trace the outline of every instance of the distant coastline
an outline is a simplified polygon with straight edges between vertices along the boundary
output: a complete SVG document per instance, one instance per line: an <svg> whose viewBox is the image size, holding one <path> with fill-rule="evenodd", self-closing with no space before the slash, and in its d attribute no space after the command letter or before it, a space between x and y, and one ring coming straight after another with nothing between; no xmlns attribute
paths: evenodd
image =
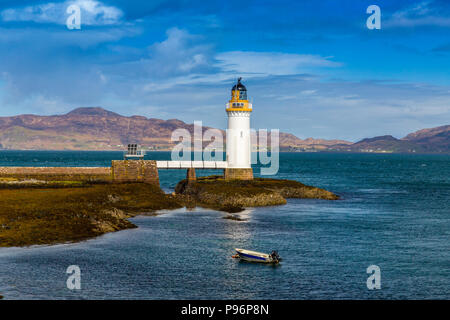
<svg viewBox="0 0 450 320"><path fill-rule="evenodd" d="M178 129L185 129L192 135L194 131L194 126L177 119L164 120L139 116L123 116L99 107L91 108L78 108L66 114L49 116L31 115L20 115L8 117L0 117L0 150L37 150L60 151L68 150L75 151L123 151L128 143L138 143L144 150L169 152L178 143L171 141L172 133ZM335 139L330 140L313 138L301 139L290 133L279 132L279 149L283 152L346 152L369 153L421 153L425 154L436 153L450 153L450 125L444 125L434 128L424 129L411 133L400 139L387 135L363 139L357 142ZM211 128L203 126L204 131ZM272 139L269 133L268 140ZM219 130L225 135L225 131ZM253 148L258 149L255 144Z"/></svg>
<svg viewBox="0 0 450 320"><path fill-rule="evenodd" d="M432 154L440 155L438 154L446 155L450 154L450 151L440 152L400 152L379 150L369 151L361 151L329 150L320 150L314 151L310 150L302 151L289 151L283 150L278 153L315 153L338 154L400 154L423 155L434 155ZM39 149L0 149L0 152L9 152L7 151L16 152L34 152L32 151L41 152L103 152L119 152L123 153L125 150L117 149L104 149L100 150L78 149ZM173 149L161 149L159 150L144 150L152 153L164 153L171 152Z"/></svg>

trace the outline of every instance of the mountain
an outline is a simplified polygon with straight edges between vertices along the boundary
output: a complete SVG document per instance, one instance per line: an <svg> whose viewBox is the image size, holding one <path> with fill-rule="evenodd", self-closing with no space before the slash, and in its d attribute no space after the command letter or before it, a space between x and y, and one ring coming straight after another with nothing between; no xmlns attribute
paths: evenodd
<svg viewBox="0 0 450 320"><path fill-rule="evenodd" d="M418 147L413 143L405 143L405 141L400 140L390 135L385 135L372 138L367 138L362 140L355 143L350 146L352 151L367 152L378 152L382 151L387 152L413 152Z"/></svg>
<svg viewBox="0 0 450 320"><path fill-rule="evenodd" d="M450 125L443 126L427 129L423 129L407 135L407 136L402 139L403 141L412 142L421 147L424 151L429 152L441 152L446 153L450 152Z"/></svg>
<svg viewBox="0 0 450 320"><path fill-rule="evenodd" d="M43 116L35 115L21 115L9 117L0 117L0 149L43 150L123 150L128 143L136 143L149 150L170 150L177 143L171 142L172 132L177 129L185 129L193 135L194 126L177 119L164 120L139 116L128 117L97 107L78 108L62 115ZM280 150L293 152L314 151L386 152L405 152L450 153L450 125L420 130L399 139L388 135L364 139L355 143L342 140L329 140L308 138L301 139L292 134L280 132ZM270 134L267 143L270 147ZM204 131L210 128L204 127Z"/></svg>
<svg viewBox="0 0 450 320"><path fill-rule="evenodd" d="M46 116L30 115L22 115L10 117L0 117L0 144L4 149L84 150L123 150L125 145L132 142L157 149L167 147L170 142L171 132L178 128L186 129L193 133L193 125L177 120L170 120L150 119L140 116L126 117L104 109L98 107L94 108L79 108L63 115Z"/></svg>
<svg viewBox="0 0 450 320"><path fill-rule="evenodd" d="M411 133L401 139L398 139L390 135L380 136L377 137L364 139L353 144L344 146L336 145L331 147L340 151L365 152L384 152L407 153L450 153L450 125L445 125L439 127L424 129Z"/></svg>
<svg viewBox="0 0 450 320"><path fill-rule="evenodd" d="M99 107L90 107L88 108L77 108L63 115L44 116L34 115L21 115L9 117L0 117L0 148L7 149L38 150L123 150L128 143L137 143L146 149L155 150L170 150L176 143L171 142L172 132L177 129L187 129L193 137L194 126L177 119L164 120L139 116L126 117ZM319 150L326 149L326 145L336 144L326 140L318 140L310 139L302 140L291 134L280 132L281 150L288 150L295 148L303 148L307 150ZM344 144L351 142L339 141ZM210 127L204 127L205 132Z"/></svg>
<svg viewBox="0 0 450 320"><path fill-rule="evenodd" d="M280 132L279 138L280 142L280 151L289 151L293 152L304 151L326 151L332 146L337 145L341 145L343 146L352 144L352 142L341 140L332 140L318 139L308 138L303 140L299 138L292 134Z"/></svg>

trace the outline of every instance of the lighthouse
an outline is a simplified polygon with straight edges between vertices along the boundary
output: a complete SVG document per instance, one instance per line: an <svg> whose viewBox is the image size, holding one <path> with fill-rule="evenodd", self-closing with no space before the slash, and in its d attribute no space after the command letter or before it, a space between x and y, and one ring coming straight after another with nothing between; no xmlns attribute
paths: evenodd
<svg viewBox="0 0 450 320"><path fill-rule="evenodd" d="M251 147L250 124L250 116L252 112L252 105L248 99L246 87L241 82L242 78L238 78L237 83L231 88L231 98L226 106L226 110L228 118L228 125L226 143L226 156L227 168L225 171L225 179L232 179L249 180L253 179L253 172L251 166Z"/></svg>

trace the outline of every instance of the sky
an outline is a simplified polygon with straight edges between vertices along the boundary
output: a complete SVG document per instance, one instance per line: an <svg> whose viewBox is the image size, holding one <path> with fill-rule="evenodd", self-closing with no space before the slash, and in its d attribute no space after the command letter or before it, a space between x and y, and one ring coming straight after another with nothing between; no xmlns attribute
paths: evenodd
<svg viewBox="0 0 450 320"><path fill-rule="evenodd" d="M253 105L252 128L280 129L303 138L343 139L355 142L363 138L389 134L400 138L413 131L450 123L450 0L405 1L401 0L314 0L240 1L152 0L142 1L120 0L70 0L66 1L38 0L0 0L0 116L23 114L53 115L66 113L75 108L99 106L126 116L136 115L164 119L176 118L189 123L197 120L208 126L226 128L225 104L230 97L230 90L238 77L242 77ZM76 4L81 10L81 29L69 29L66 24L70 15L66 8ZM366 11L370 5L377 5L381 12L381 29L368 29L366 21L372 15Z"/></svg>

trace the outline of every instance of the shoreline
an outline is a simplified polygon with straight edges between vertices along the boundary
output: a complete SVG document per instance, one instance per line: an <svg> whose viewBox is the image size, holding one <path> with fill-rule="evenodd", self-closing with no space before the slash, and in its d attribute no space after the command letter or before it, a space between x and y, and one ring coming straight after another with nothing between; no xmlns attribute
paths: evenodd
<svg viewBox="0 0 450 320"><path fill-rule="evenodd" d="M292 154L296 154L300 153L307 154L365 154L383 154L406 155L450 155L450 152L398 152L385 150L383 151L366 151L368 152L361 151L327 150L323 150L295 151L287 151L280 151L277 153ZM9 152L74 152L99 152L97 153L106 152L119 152L123 154L123 149L103 150L93 150L75 149L71 150L51 149L0 149L0 152L4 151ZM172 149L168 149L166 150L145 150L146 152L153 153L167 153L172 151ZM192 151L195 152L201 152L199 151ZM253 151L256 153L259 151Z"/></svg>
<svg viewBox="0 0 450 320"><path fill-rule="evenodd" d="M287 198L307 198L337 200L338 196L326 190L302 184L296 181L257 178L250 181L234 180L226 181L218 176L200 177L196 182L180 181L172 194L166 194L159 186L143 183L107 183L55 181L51 184L34 181L26 181L20 184L4 182L0 184L0 247L26 247L34 245L49 245L77 242L93 238L104 234L138 227L128 219L140 215L158 215L158 211L184 208L189 209L198 207L220 211L229 214L222 218L239 221L240 219L233 214L241 211L248 207L284 205Z"/></svg>

